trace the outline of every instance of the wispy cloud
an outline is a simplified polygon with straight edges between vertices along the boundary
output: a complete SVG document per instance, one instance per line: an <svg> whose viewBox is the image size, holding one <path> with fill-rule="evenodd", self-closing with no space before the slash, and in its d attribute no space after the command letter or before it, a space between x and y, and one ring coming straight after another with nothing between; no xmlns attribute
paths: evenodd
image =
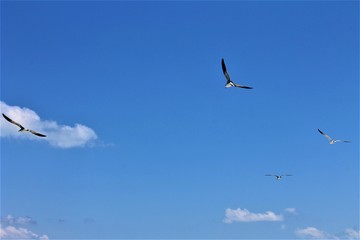
<svg viewBox="0 0 360 240"><path fill-rule="evenodd" d="M296 208L286 208L285 211L286 212L293 215L297 215L297 211Z"/></svg>
<svg viewBox="0 0 360 240"><path fill-rule="evenodd" d="M241 208L235 209L231 209L229 208L225 210L225 217L224 222L226 223L239 222L251 222L272 221L283 221L283 216L281 215L277 215L273 212L269 211L267 211L264 213L252 213L246 209L239 209Z"/></svg>
<svg viewBox="0 0 360 240"><path fill-rule="evenodd" d="M36 221L30 217L29 216L25 216L15 217L9 214L5 217L1 219L1 223L7 224L10 225L21 225L36 224Z"/></svg>
<svg viewBox="0 0 360 240"><path fill-rule="evenodd" d="M337 237L326 232L318 229L314 227L307 227L302 229L298 229L295 231L295 235L300 238L309 239L338 239Z"/></svg>
<svg viewBox="0 0 360 240"><path fill-rule="evenodd" d="M48 136L45 138L40 138L27 133L19 133L16 126L7 122L1 115L0 126L0 137L6 137L23 138L32 140L47 141L53 146L61 148L68 148L85 146L98 138L95 131L88 127L78 123L73 126L61 125L54 121L41 120L37 113L30 109L17 106L10 106L0 100L0 108L2 113L3 113L15 121L20 123L25 127L42 133Z"/></svg>
<svg viewBox="0 0 360 240"><path fill-rule="evenodd" d="M3 227L0 223L0 238L3 239L32 239L47 240L50 238L46 235L40 235L33 232L25 228L20 227L18 228L13 226L9 226Z"/></svg>
<svg viewBox="0 0 360 240"><path fill-rule="evenodd" d="M360 239L360 230L355 230L351 228L349 228L345 230L345 234L348 238L349 239L353 240L354 239Z"/></svg>
<svg viewBox="0 0 360 240"><path fill-rule="evenodd" d="M318 229L314 227L307 227L302 229L298 229L295 231L295 235L300 238L307 239L342 239L355 240L355 239L359 240L360 238L360 232L359 230L355 230L351 228L346 229L343 234L338 235L340 234L335 235Z"/></svg>

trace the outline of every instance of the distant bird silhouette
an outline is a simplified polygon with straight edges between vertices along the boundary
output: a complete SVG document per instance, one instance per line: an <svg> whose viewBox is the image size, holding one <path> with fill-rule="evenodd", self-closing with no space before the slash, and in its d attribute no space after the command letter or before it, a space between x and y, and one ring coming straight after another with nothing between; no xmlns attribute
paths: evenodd
<svg viewBox="0 0 360 240"><path fill-rule="evenodd" d="M20 124L14 121L8 117L3 113L2 112L3 117L8 121L13 124L19 127L20 127L19 132L29 132L40 137L46 137L46 135L39 133L30 129L27 129L25 128Z"/></svg>
<svg viewBox="0 0 360 240"><path fill-rule="evenodd" d="M273 176L277 179L275 180L280 180L282 177L287 176L293 176L290 174L277 175L271 174L267 174L264 176Z"/></svg>
<svg viewBox="0 0 360 240"><path fill-rule="evenodd" d="M248 89L252 89L252 87L244 86L237 84L232 81L231 80L229 75L226 69L225 63L223 58L222 60L222 67L223 73L225 76L227 80L227 82L225 86L226 88L235 87L243 88Z"/></svg>
<svg viewBox="0 0 360 240"><path fill-rule="evenodd" d="M323 132L319 129L318 130L319 132L329 140L329 144L333 144L337 142L344 142L348 143L352 141L346 140L335 140L333 139L329 136Z"/></svg>

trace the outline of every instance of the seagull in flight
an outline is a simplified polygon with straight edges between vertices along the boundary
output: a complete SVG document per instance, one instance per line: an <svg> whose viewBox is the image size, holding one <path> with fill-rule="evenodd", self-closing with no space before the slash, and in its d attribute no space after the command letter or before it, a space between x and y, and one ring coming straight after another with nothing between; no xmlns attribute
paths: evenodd
<svg viewBox="0 0 360 240"><path fill-rule="evenodd" d="M3 117L8 121L13 124L19 127L20 127L19 132L29 132L37 136L42 137L46 137L46 135L39 133L33 130L24 128L22 125L14 121L8 117L3 113L2 112Z"/></svg>
<svg viewBox="0 0 360 240"><path fill-rule="evenodd" d="M227 80L227 82L225 86L226 88L235 87L243 88L248 89L252 89L252 87L244 86L237 84L232 81L231 80L229 75L226 69L225 63L223 58L222 60L222 69L225 76Z"/></svg>
<svg viewBox="0 0 360 240"><path fill-rule="evenodd" d="M264 176L273 176L277 179L275 180L280 180L282 177L287 176L293 176L290 174L277 175L271 174L267 174Z"/></svg>
<svg viewBox="0 0 360 240"><path fill-rule="evenodd" d="M320 133L321 134L325 136L329 141L329 144L333 144L337 142L344 142L348 143L352 141L346 140L336 140L332 139L332 138L323 132L319 129L318 130Z"/></svg>

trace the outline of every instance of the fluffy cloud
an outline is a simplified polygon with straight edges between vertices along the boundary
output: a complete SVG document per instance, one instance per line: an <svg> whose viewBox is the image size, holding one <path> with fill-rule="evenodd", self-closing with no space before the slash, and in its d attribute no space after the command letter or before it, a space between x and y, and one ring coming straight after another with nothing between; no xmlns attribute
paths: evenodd
<svg viewBox="0 0 360 240"><path fill-rule="evenodd" d="M306 227L308 228L301 229L297 229L295 232L296 236L300 238L307 239L346 239L351 240L360 239L360 231L357 231L351 228L346 229L343 234L340 235L342 236L336 235L334 235L318 229L314 227Z"/></svg>
<svg viewBox="0 0 360 240"><path fill-rule="evenodd" d="M26 216L14 217L11 215L7 215L6 217L2 218L1 222L5 224L12 225L21 225L36 224L36 221L30 217Z"/></svg>
<svg viewBox="0 0 360 240"><path fill-rule="evenodd" d="M3 227L0 223L0 238L3 239L32 239L47 240L49 239L47 235L43 235L41 236L27 229L21 227L17 228L13 226L11 226Z"/></svg>
<svg viewBox="0 0 360 240"><path fill-rule="evenodd" d="M24 138L32 140L47 141L53 146L63 148L80 147L92 142L93 140L97 139L96 133L90 128L81 124L76 124L73 127L65 125L61 125L54 121L47 121L41 120L39 116L33 111L27 108L23 108L16 106L10 106L0 100L0 108L2 113L3 113L15 121L20 123L25 127L47 135L47 138L40 138L28 133L20 133L17 131L18 127L8 122L1 116L0 124L0 136L5 137Z"/></svg>
<svg viewBox="0 0 360 240"><path fill-rule="evenodd" d="M283 221L283 216L281 215L277 215L274 213L270 211L268 211L264 213L252 213L246 209L239 209L241 208L235 209L231 209L229 208L225 210L225 217L224 222L226 223L239 222L249 222L270 221Z"/></svg>

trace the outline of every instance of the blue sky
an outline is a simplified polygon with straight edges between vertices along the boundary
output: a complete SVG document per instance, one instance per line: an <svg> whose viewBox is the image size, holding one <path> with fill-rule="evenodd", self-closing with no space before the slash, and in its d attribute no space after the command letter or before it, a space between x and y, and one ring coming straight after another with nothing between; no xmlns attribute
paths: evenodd
<svg viewBox="0 0 360 240"><path fill-rule="evenodd" d="M39 239L167 238L188 239L212 238L255 239L331 238L359 239L359 3L355 1L181 1L167 2L137 1L1 1L1 112L29 127L48 135L47 139L40 139L28 133L18 133L16 127L1 119L1 234L3 238L25 237ZM225 78L220 67L223 57L232 81L255 89L224 88ZM353 141L331 145L317 132L318 128L334 138ZM263 175L268 174L294 174L279 181Z"/></svg>

